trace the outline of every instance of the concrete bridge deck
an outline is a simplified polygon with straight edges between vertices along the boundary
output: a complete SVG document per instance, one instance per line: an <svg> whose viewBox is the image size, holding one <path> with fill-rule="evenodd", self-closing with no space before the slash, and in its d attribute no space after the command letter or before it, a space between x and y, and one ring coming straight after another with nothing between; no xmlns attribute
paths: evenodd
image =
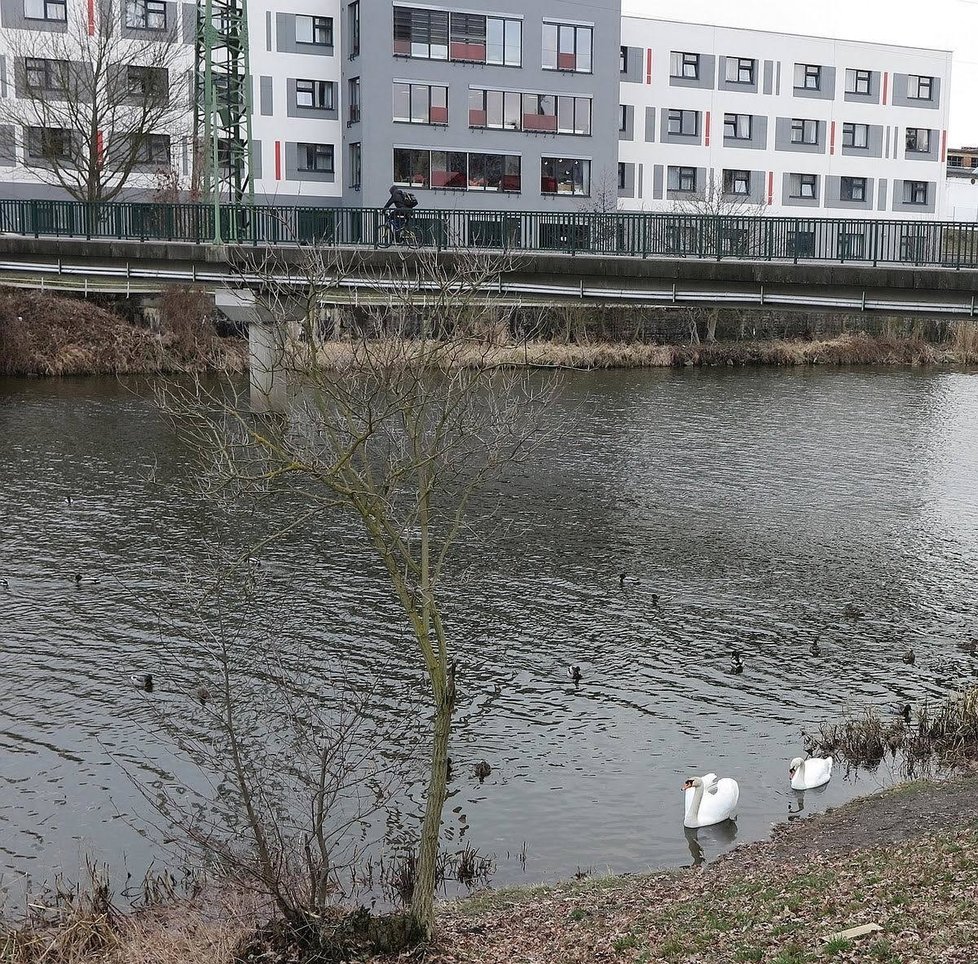
<svg viewBox="0 0 978 964"><path fill-rule="evenodd" d="M521 251L504 256L498 251L333 248L350 267L323 298L325 304L385 299L391 277L413 277L419 258L436 257L446 262L479 254L504 258L499 282L486 286L486 294L503 304L574 303L634 306L699 306L720 305L770 309L858 311L939 317L976 317L978 310L978 270L943 267L809 261L723 260ZM269 279L301 288L308 247L280 244L273 248L166 241L88 240L0 235L0 284L86 293L154 294L169 286L190 284L210 289L253 286ZM259 271L258 263L266 256L270 259Z"/></svg>

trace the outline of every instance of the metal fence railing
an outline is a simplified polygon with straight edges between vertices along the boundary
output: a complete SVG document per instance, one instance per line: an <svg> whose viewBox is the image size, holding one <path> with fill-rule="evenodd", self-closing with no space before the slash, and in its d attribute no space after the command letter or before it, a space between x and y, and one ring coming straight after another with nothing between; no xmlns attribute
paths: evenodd
<svg viewBox="0 0 978 964"><path fill-rule="evenodd" d="M412 215L412 227L422 244L439 248L481 248L647 257L829 262L978 268L978 224L965 222L633 213L574 213L419 210ZM212 205L32 200L0 200L0 232L23 236L212 243L217 239L232 243L262 245L309 243L375 247L387 241L384 214L379 208L348 208L259 205L222 207L218 216Z"/></svg>

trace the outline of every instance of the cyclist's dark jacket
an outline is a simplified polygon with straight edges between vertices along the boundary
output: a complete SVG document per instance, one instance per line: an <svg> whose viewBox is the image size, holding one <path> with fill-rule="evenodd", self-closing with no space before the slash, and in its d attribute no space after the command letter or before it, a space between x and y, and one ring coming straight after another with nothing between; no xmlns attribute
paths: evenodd
<svg viewBox="0 0 978 964"><path fill-rule="evenodd" d="M397 213L406 215L410 213L412 209L407 203L403 191L395 186L390 187L390 197L384 205L383 210L393 205Z"/></svg>

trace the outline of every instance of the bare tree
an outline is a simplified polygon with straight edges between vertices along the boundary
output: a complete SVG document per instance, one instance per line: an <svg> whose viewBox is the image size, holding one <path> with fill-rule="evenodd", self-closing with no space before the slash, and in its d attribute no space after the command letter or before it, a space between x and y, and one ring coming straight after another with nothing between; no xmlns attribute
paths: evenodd
<svg viewBox="0 0 978 964"><path fill-rule="evenodd" d="M679 223L675 226L672 244L684 253L701 252L707 257L722 257L728 254L735 254L741 257L759 253L763 249L764 225L758 221L766 212L766 205L752 199L757 193L751 191L751 171L724 171L721 179L711 174L702 190L673 202L673 213L689 217L689 223Z"/></svg>
<svg viewBox="0 0 978 964"><path fill-rule="evenodd" d="M140 0L109 0L98 0L93 21L71 20L63 32L6 30L7 49L14 63L15 96L0 100L0 121L21 129L30 173L65 190L74 199L91 202L114 200L129 186L132 174L170 169L175 138L189 134L191 122L190 87L191 52L180 42L174 25L167 25Z"/></svg>
<svg viewBox="0 0 978 964"><path fill-rule="evenodd" d="M506 466L525 459L540 436L540 421L554 387L523 369L499 370L486 364L492 344L480 336L495 325L497 307L492 296L508 263L503 258L465 253L418 252L410 269L396 260L390 268L372 269L366 261L341 263L320 249L303 255L305 274L281 263L282 253L246 271L270 279L258 292L270 314L307 320L284 354L282 364L297 381L287 418L256 419L243 407L209 396L200 385L190 398L173 393L167 401L181 428L211 469L206 475L218 491L230 486L235 496L287 490L305 503L295 523L337 510L350 514L360 525L365 548L381 562L392 593L409 627L426 680L432 720L430 758L410 914L420 934L431 934L442 812L447 790L448 754L456 692L456 652L443 608L445 590L459 575L453 550L468 531L474 501L489 479ZM350 340L323 346L311 334L310 312L327 291L338 287L360 308Z"/></svg>

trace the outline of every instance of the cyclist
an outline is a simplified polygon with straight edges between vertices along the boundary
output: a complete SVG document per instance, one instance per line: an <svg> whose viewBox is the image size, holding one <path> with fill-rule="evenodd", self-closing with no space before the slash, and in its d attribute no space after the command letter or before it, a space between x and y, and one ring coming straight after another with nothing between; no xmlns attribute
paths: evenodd
<svg viewBox="0 0 978 964"><path fill-rule="evenodd" d="M395 239L399 244L402 240L402 234L410 218L413 208L417 203L412 196L395 185L392 185L389 190L390 196L383 207L385 211L393 205L393 210L387 216L387 224Z"/></svg>

